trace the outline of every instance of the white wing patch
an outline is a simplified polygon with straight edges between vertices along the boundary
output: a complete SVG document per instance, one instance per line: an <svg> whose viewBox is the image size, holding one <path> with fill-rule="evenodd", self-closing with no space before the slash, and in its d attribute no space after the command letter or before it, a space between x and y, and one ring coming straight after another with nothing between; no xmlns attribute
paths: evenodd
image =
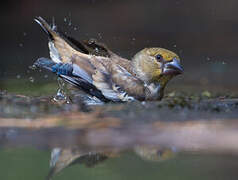
<svg viewBox="0 0 238 180"><path fill-rule="evenodd" d="M50 56L53 61L57 63L61 63L62 61L61 62L61 57L57 49L56 47L55 49L54 43L51 41L50 40L48 44L49 48Z"/></svg>

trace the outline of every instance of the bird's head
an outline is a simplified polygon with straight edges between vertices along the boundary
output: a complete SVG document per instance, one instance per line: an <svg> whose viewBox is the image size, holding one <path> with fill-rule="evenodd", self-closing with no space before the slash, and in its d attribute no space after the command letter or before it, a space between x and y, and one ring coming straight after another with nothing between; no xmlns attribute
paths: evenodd
<svg viewBox="0 0 238 180"><path fill-rule="evenodd" d="M158 83L161 85L160 86L164 87L171 78L182 73L183 73L183 68L180 63L180 59L177 54L173 52L166 49L160 48L145 48L139 52L134 56L132 60L133 64L134 72L140 79L147 83Z"/></svg>

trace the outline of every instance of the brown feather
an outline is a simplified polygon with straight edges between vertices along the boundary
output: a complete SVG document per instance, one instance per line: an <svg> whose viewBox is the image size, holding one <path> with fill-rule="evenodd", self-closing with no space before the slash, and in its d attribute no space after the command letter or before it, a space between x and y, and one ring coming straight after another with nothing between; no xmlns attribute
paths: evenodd
<svg viewBox="0 0 238 180"><path fill-rule="evenodd" d="M143 100L145 97L145 90L144 83L140 80L134 76L133 76L124 68L117 64L113 63L111 63L110 72L112 77L112 81L120 87L123 91L127 92L127 94L136 98L136 99Z"/></svg>

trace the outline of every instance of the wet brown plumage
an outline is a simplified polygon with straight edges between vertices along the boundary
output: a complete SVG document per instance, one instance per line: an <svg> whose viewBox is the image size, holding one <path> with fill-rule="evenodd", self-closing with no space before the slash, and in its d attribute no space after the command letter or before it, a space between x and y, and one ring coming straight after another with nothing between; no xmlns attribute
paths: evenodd
<svg viewBox="0 0 238 180"><path fill-rule="evenodd" d="M49 39L49 47L51 60L44 58L40 58L34 65L45 68L56 73L65 80L85 91L90 95L95 97L105 102L110 101L128 101L136 99L141 101L148 100L160 100L163 96L164 89L168 81L173 77L183 72L178 55L177 55L171 51L161 48L146 48L137 53L132 59L131 61L121 57L114 53L103 44L96 41L97 40L82 41L78 41L68 36L62 34L57 31L55 24L51 27L45 20L40 17L35 19L41 26L48 35Z"/></svg>

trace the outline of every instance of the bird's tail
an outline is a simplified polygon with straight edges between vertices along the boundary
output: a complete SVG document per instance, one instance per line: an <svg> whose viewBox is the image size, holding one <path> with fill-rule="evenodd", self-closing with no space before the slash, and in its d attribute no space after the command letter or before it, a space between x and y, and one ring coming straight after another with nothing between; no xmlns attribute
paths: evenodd
<svg viewBox="0 0 238 180"><path fill-rule="evenodd" d="M50 40L54 40L56 36L58 36L57 32L56 31L56 24L55 26L54 21L52 27L41 17L39 17L41 16L37 17L34 19L35 21L36 22L41 26L44 31L48 36Z"/></svg>
<svg viewBox="0 0 238 180"><path fill-rule="evenodd" d="M73 45L72 44L64 35L56 30L56 26L53 24L52 28L42 17L38 17L34 19L42 28L49 38L49 44L50 56L53 61L57 63L63 62L61 63L67 63L71 61L71 58L73 54L77 54L77 52Z"/></svg>
<svg viewBox="0 0 238 180"><path fill-rule="evenodd" d="M61 55L61 52L60 47L64 47L69 49L68 50L71 48L77 51L79 51L86 54L92 54L97 56L101 56L110 57L112 53L105 45L101 43L94 39L91 39L87 41L79 41L57 30L57 28L54 22L54 19L51 27L43 18L39 16L34 19L41 27L48 36L50 41L53 42L56 48L54 51L52 48L52 53L59 51L59 55ZM68 44L69 46L65 45ZM55 55L58 56L58 54ZM69 52L71 51L66 51Z"/></svg>

